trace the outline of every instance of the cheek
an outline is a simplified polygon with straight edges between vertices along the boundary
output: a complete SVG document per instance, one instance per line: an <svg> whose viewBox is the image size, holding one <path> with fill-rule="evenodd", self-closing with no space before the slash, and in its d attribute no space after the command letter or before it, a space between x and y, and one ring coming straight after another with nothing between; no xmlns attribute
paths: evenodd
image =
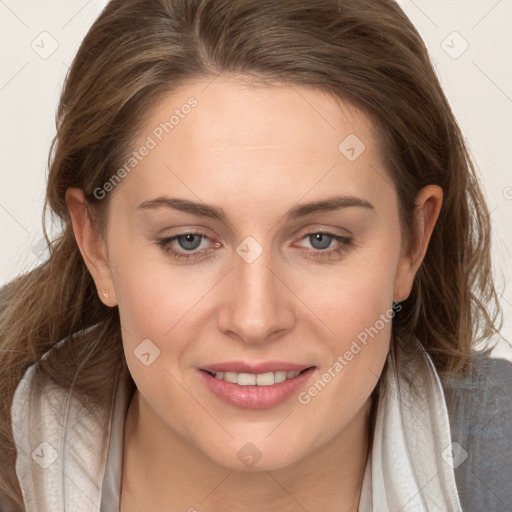
<svg viewBox="0 0 512 512"><path fill-rule="evenodd" d="M325 356L322 360L322 372L317 386L306 393L302 401L315 400L318 407L329 409L333 402L344 406L340 409L353 412L359 408L374 388L381 373L389 349L394 313L392 307L394 277L396 272L397 246L391 242L378 244L352 255L315 285L302 278L302 290L298 294L302 297L308 297L311 309L316 312L326 328L321 330L324 334L320 339Z"/></svg>
<svg viewBox="0 0 512 512"><path fill-rule="evenodd" d="M152 411L164 412L168 403L172 403L174 412L186 418L186 397L178 384L184 380L182 371L183 361L191 347L190 340L199 338L194 333L187 311L198 299L197 282L195 294L193 284L161 274L166 271L165 266L149 264L141 258L137 261L135 257L131 262L127 259L117 266L114 280L122 329L122 338L126 362L131 375L140 393L150 405Z"/></svg>
<svg viewBox="0 0 512 512"><path fill-rule="evenodd" d="M334 333L330 338L329 347L330 359L329 368L335 360L341 363L342 369L338 364L337 368L343 376L345 390L357 392L374 386L388 352L393 317L391 280L383 278L379 280L370 272L366 273L362 272L344 280L342 291L338 292L336 299L330 303L326 303L327 311L325 321Z"/></svg>
<svg viewBox="0 0 512 512"><path fill-rule="evenodd" d="M368 400L378 381L388 353L391 334L393 313L391 306L392 281L389 277L377 280L377 273L369 272L354 274L350 274L336 282L332 281L324 297L323 304L317 303L319 315L330 331L322 330L325 334L319 341L322 357L318 377L296 397L308 418L307 427L311 434L322 430L322 439L329 439L346 426Z"/></svg>
<svg viewBox="0 0 512 512"><path fill-rule="evenodd" d="M177 364L186 348L187 337L178 335L188 319L187 315L191 306L198 300L201 287L183 272L179 276L175 273L170 274L170 267L149 258L150 249L139 250L132 248L123 254L113 255L112 274L118 303L126 361L138 388L155 383L145 383L146 375L151 374L151 380L155 379L155 372L160 366L168 351L168 346L172 344L172 358ZM171 362L169 370L174 373L179 366ZM147 372L146 363L151 363L151 372Z"/></svg>
<svg viewBox="0 0 512 512"><path fill-rule="evenodd" d="M298 293L311 307L325 323L333 337L343 341L355 337L358 333L374 324L381 314L391 307L393 298L393 291L398 255L398 245L391 241L378 243L354 251L341 263L311 277L302 276L295 281L299 285Z"/></svg>
<svg viewBox="0 0 512 512"><path fill-rule="evenodd" d="M145 241L128 245L129 240L137 239L136 234L117 232L111 245L122 248L130 246L129 250L112 250L112 275L115 287L122 326L129 335L160 340L169 335L200 297L206 284L200 279L204 273L194 271L192 267L184 267L168 264L165 253L151 242Z"/></svg>

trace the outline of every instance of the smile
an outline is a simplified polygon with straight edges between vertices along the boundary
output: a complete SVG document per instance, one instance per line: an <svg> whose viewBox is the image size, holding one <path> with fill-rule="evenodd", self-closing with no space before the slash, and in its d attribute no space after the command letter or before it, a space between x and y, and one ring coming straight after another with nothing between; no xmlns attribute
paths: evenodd
<svg viewBox="0 0 512 512"><path fill-rule="evenodd" d="M253 409L268 409L285 402L300 392L301 388L305 387L308 381L317 370L315 365L301 370L285 370L269 371L262 373L208 371L204 369L197 370L207 389L215 396L227 403L238 408Z"/></svg>

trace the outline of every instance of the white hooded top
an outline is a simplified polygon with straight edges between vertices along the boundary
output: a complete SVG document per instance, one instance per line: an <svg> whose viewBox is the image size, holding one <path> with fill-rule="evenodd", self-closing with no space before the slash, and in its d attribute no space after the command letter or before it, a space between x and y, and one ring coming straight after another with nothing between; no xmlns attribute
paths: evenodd
<svg viewBox="0 0 512 512"><path fill-rule="evenodd" d="M111 409L91 412L67 392L51 383L33 385L36 363L29 367L17 388L12 405L12 422L15 445L17 449L16 472L20 483L27 512L118 512L122 469L122 455L125 418L131 396L128 383L120 380L111 401ZM418 350L413 354L399 354L397 363L389 354L388 368L382 376L383 391L379 398L373 441L364 476L359 512L462 512L454 475L453 460L462 457L459 446L451 442L449 418L442 386L431 359L417 341Z"/></svg>

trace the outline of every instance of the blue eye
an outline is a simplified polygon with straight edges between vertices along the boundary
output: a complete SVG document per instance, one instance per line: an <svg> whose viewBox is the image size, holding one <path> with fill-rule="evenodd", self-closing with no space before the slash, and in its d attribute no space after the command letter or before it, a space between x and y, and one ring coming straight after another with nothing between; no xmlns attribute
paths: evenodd
<svg viewBox="0 0 512 512"><path fill-rule="evenodd" d="M302 240L308 238L313 248L318 249L315 251L308 251L309 257L327 259L327 258L339 256L348 250L352 245L352 240L349 238L335 235L331 233L323 232L308 233ZM325 250L330 246L333 241L335 241L339 244L337 248Z"/></svg>
<svg viewBox="0 0 512 512"><path fill-rule="evenodd" d="M180 246L185 250L193 250L198 248L202 240L202 236L194 233L188 233L190 234L179 235L175 238Z"/></svg>
<svg viewBox="0 0 512 512"><path fill-rule="evenodd" d="M320 247L318 246L314 248L319 249L327 249L334 237L325 233L315 233L317 234L308 235L308 237L313 246L314 246L313 240L314 241L319 243Z"/></svg>
<svg viewBox="0 0 512 512"><path fill-rule="evenodd" d="M187 260L201 256L204 251L196 252L190 252L189 254L178 251L172 248L172 244L175 240L184 251L193 251L198 248L202 241L206 236L200 233L193 232L189 232L157 240L157 244L167 253L177 260Z"/></svg>
<svg viewBox="0 0 512 512"><path fill-rule="evenodd" d="M215 249L211 248L197 250L203 240L209 238L205 235L198 232L187 232L170 237L158 239L156 243L168 254L176 260L188 260L201 257ZM315 250L311 251L306 251L308 257L328 259L327 258L339 256L350 248L352 244L352 240L350 238L339 236L326 232L313 232L305 235L301 240L308 239ZM333 249L328 249L334 240L340 245ZM180 250L173 248L173 242L177 242ZM216 243L218 248L220 243Z"/></svg>

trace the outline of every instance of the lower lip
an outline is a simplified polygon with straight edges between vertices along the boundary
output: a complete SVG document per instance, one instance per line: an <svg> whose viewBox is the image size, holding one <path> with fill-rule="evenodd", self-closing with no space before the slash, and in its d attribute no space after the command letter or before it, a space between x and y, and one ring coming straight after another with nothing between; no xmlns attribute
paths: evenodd
<svg viewBox="0 0 512 512"><path fill-rule="evenodd" d="M228 403L237 407L249 409L264 409L273 407L284 402L299 391L300 388L305 385L307 381L315 371L316 367L311 367L295 377L286 381L268 386L243 386L225 381L214 377L209 373L203 370L199 371L207 387L216 395Z"/></svg>

